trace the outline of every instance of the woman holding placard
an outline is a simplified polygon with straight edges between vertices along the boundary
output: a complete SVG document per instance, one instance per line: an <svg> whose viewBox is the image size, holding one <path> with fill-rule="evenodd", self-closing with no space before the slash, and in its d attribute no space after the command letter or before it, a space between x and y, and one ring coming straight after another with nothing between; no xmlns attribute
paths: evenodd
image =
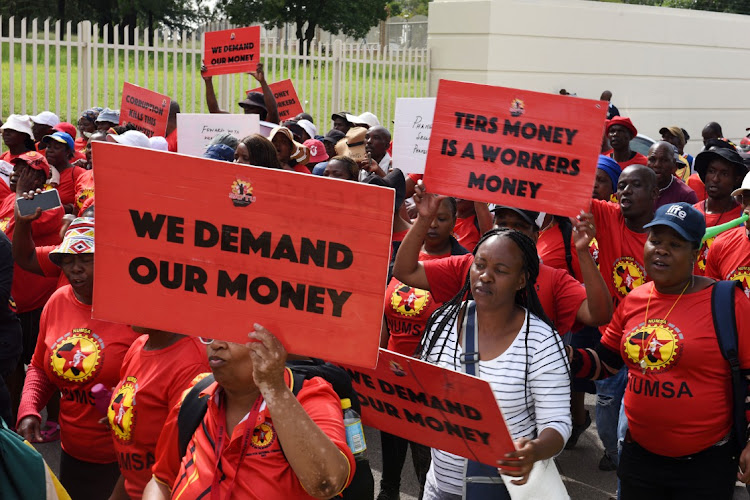
<svg viewBox="0 0 750 500"><path fill-rule="evenodd" d="M517 449L498 460L497 468L477 463L437 449L432 449L432 464L428 473L424 500L475 498L510 499L508 489L522 488L526 497L553 499L568 498L564 487L550 459L561 451L571 431L569 372L561 341L542 309L534 287L539 271L539 261L533 241L521 232L505 229L496 229L484 234L474 250L474 261L461 291L437 310L430 319L422 346L422 358L445 368L468 373L488 381L493 390ZM533 492L543 481L551 481L545 484L543 493ZM466 300L470 291L474 300Z"/></svg>

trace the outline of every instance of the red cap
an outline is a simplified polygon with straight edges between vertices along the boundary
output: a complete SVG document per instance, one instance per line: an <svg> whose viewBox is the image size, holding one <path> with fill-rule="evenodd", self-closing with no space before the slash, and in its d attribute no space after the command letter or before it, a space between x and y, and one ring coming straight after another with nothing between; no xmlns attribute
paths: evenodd
<svg viewBox="0 0 750 500"><path fill-rule="evenodd" d="M637 134L637 130L630 119L625 117L620 116L616 116L611 119L607 122L606 127L607 133L611 127L615 125L619 125L624 127L630 131L634 138Z"/></svg>
<svg viewBox="0 0 750 500"><path fill-rule="evenodd" d="M73 138L75 139L77 132L76 128L73 124L66 122L61 122L53 127L54 130L67 133Z"/></svg>
<svg viewBox="0 0 750 500"><path fill-rule="evenodd" d="M41 154L35 151L30 151L25 153L18 156L11 161L15 163L20 160L25 162L29 167L36 170L40 170L44 172L48 179L50 175L50 167L44 155Z"/></svg>

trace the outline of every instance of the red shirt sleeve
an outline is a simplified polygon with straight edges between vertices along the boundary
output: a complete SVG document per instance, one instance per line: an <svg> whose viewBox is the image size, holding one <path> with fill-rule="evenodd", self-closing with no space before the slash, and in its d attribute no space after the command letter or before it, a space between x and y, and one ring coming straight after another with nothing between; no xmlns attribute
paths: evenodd
<svg viewBox="0 0 750 500"><path fill-rule="evenodd" d="M586 291L585 287L567 272L561 269L554 269L554 280L551 290L554 290L554 308L555 312L553 321L560 334L564 334L571 331L576 321L578 311L583 303L586 299Z"/></svg>
<svg viewBox="0 0 750 500"><path fill-rule="evenodd" d="M49 258L50 253L57 248L57 245L50 245L48 246L40 246L35 249L37 259L44 276L49 277L56 277L61 275L61 268L53 263Z"/></svg>
<svg viewBox="0 0 750 500"><path fill-rule="evenodd" d="M603 346L621 356L621 348L620 346L622 341L624 320L625 315L624 313L628 308L629 303L627 295L624 300L616 308L612 320L606 327L600 341ZM647 283L641 286L653 286L653 283Z"/></svg>
<svg viewBox="0 0 750 500"><path fill-rule="evenodd" d="M429 286L429 290L436 301L441 303L450 300L460 291L464 284L468 272L473 261L473 254L464 254L466 255L452 256L445 258L422 262Z"/></svg>

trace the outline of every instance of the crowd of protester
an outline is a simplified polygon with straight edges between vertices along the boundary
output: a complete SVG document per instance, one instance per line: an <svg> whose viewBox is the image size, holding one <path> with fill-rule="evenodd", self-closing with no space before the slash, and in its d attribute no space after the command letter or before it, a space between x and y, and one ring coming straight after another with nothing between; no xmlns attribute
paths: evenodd
<svg viewBox="0 0 750 500"><path fill-rule="evenodd" d="M731 499L736 480L750 482L750 450L747 430L736 425L746 407L736 408L736 392L750 377L750 221L705 239L705 230L750 214L750 158L724 137L718 122L708 123L702 132L704 148L694 157L684 152L688 134L681 126L665 126L645 157L630 148L637 126L610 103L590 208L573 219L556 215L554 205L542 213L431 194L419 175L404 175L392 165L390 132L373 113L341 111L316 120L306 112L283 123L261 65L254 74L263 92L250 92L237 106L274 125L268 136L219 134L205 150L204 158L386 186L396 191L389 277L384 297L380 347L488 380L518 449L491 467L381 431L383 464L378 500L399 499L403 465L410 448L422 499L511 498L514 487L540 479L530 473L576 444L593 419L584 406L584 393L597 394L595 422L604 452L598 468L618 471L620 498ZM13 114L3 119L0 169L0 417L28 442L61 441L60 481L72 499L243 498L374 498L374 488L355 479L364 464L348 448L338 390L321 377L307 378L300 389L287 365L287 352L272 332L257 324L245 345L92 319L95 242L95 167L91 143L98 141L176 152L178 103L172 102L166 136L149 138L108 108L85 109L73 125L46 110L34 116ZM21 215L16 199L30 199L53 187L60 194L60 207ZM183 433L182 411L192 393L203 405L197 426ZM740 341L729 360L719 340L719 323L727 318ZM221 113L210 76L204 77L209 112ZM725 301L715 300L721 279L737 282Z"/></svg>

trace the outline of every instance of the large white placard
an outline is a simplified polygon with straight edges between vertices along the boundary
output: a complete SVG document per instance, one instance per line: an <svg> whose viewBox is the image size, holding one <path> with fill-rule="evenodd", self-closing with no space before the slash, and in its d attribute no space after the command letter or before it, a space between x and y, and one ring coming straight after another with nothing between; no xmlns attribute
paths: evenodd
<svg viewBox="0 0 750 500"><path fill-rule="evenodd" d="M232 134L240 140L249 135L260 132L259 116L255 114L199 114L177 113L178 153L201 157L215 136L226 132Z"/></svg>
<svg viewBox="0 0 750 500"><path fill-rule="evenodd" d="M396 100L395 115L393 153L393 166L406 174L411 173L420 174L424 173L435 107L436 98L399 98Z"/></svg>

